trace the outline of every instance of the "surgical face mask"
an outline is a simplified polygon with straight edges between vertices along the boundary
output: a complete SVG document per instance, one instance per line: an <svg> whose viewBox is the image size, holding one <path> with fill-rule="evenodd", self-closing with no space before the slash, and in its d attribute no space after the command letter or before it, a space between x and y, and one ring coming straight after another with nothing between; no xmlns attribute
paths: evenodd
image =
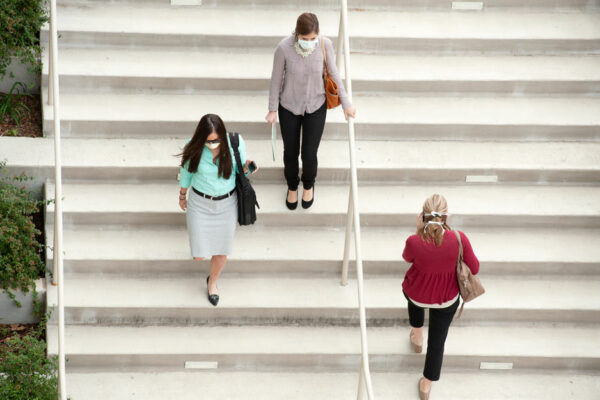
<svg viewBox="0 0 600 400"><path fill-rule="evenodd" d="M205 146L211 150L215 150L216 149L220 146L220 142L212 142L207 141L205 144Z"/></svg>
<svg viewBox="0 0 600 400"><path fill-rule="evenodd" d="M306 40L298 39L298 42L299 44L303 49L308 50L314 49L317 43L318 39L316 38L313 40Z"/></svg>

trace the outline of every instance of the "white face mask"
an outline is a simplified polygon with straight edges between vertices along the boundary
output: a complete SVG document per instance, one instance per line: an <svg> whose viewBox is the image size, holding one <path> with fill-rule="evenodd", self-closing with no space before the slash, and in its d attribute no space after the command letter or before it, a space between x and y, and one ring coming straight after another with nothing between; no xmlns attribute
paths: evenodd
<svg viewBox="0 0 600 400"><path fill-rule="evenodd" d="M217 149L220 145L220 143L206 143L205 146L211 150L213 150Z"/></svg>
<svg viewBox="0 0 600 400"><path fill-rule="evenodd" d="M314 49L318 41L317 37L313 40L306 40L298 39L298 42L301 47L306 50L309 50Z"/></svg>

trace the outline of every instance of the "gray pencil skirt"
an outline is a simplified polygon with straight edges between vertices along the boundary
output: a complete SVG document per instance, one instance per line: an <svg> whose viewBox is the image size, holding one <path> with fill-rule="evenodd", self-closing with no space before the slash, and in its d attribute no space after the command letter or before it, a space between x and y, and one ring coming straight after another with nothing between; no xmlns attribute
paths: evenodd
<svg viewBox="0 0 600 400"><path fill-rule="evenodd" d="M237 194L235 193L230 197L225 199L216 201L207 199L190 190L187 204L186 219L192 257L198 257L207 258L216 255L230 255L232 251L235 230L237 223Z"/></svg>

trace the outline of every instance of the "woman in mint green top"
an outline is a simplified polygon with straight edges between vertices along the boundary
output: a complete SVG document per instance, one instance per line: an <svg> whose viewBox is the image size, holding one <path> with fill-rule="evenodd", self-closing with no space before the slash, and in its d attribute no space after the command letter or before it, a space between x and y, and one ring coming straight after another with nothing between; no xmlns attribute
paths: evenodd
<svg viewBox="0 0 600 400"><path fill-rule="evenodd" d="M190 162L188 159L185 166L180 167L180 187L188 189L190 186L203 193L212 196L219 196L227 193L234 189L236 183L235 174L232 173L228 179L218 176L218 164L212 163L212 151L206 146L204 146L196 173L190 173L188 169ZM247 164L245 143L242 137L240 136L239 150L241 162ZM230 154L233 155L233 149L229 140L229 134L227 136ZM233 169L237 168L235 157L232 156ZM186 144L190 144L191 138Z"/></svg>
<svg viewBox="0 0 600 400"><path fill-rule="evenodd" d="M232 251L233 241L237 220L237 196L235 192L237 164L224 123L218 115L206 114L200 121L192 138L185 145L180 166L180 188L179 206L185 211L191 251L191 256L197 261L211 256L210 274L207 278L208 299L215 307L219 300L216 282L226 264L227 257ZM250 160L247 160L244 139L239 135L239 150L240 158L243 163L242 170L247 173Z"/></svg>

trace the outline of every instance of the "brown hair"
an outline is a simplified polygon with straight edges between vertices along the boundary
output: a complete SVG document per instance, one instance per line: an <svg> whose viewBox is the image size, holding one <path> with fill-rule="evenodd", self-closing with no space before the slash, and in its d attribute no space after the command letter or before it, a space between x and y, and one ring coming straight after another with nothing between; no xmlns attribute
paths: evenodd
<svg viewBox="0 0 600 400"><path fill-rule="evenodd" d="M298 40L298 35L307 35L314 32L318 34L319 32L319 23L318 19L316 15L312 13L307 12L300 15L297 20L296 27L293 33Z"/></svg>
<svg viewBox="0 0 600 400"><path fill-rule="evenodd" d="M420 236L424 241L429 241L433 240L438 248L443 242L444 229L451 230L450 226L447 223L447 215L437 216L430 215L433 212L448 214L448 207L446 199L442 195L434 194L426 199L423 205L423 217L418 220L416 234ZM428 221L438 222L442 222L443 226L436 224L425 225Z"/></svg>
<svg viewBox="0 0 600 400"><path fill-rule="evenodd" d="M218 163L218 176L228 180L232 173L233 166L231 153L229 148L226 128L221 118L215 114L206 114L201 119L198 124L193 137L178 156L182 156L181 165L183 168L189 160L189 164L187 168L189 172L193 173L197 172L199 164L205 144L209 135L214 132L218 134L220 141L219 153L217 157Z"/></svg>

